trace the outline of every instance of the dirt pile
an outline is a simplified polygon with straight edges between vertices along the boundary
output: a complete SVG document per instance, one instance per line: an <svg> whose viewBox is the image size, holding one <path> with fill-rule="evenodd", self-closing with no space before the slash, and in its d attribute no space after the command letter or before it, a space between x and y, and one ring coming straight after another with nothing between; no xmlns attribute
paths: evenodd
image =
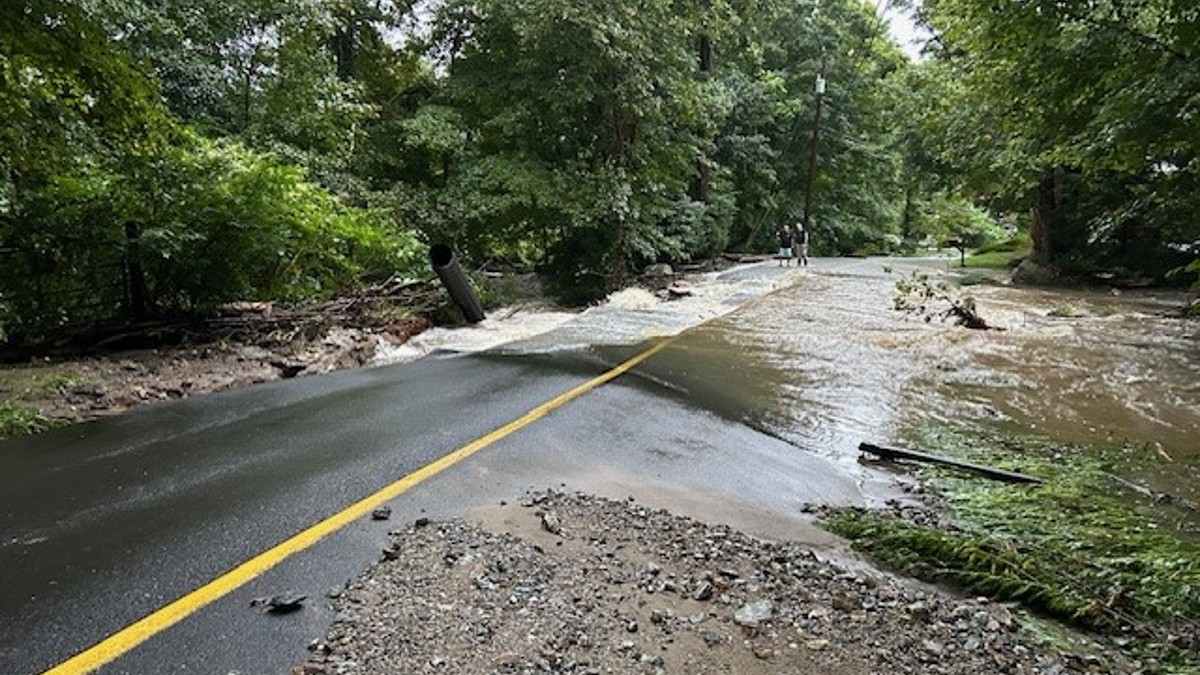
<svg viewBox="0 0 1200 675"><path fill-rule="evenodd" d="M824 673L833 675L879 673L1017 673L1136 672L1136 666L1096 644L1079 638L1077 655L1064 656L1039 647L1007 607L983 601L957 599L876 573L852 572L820 559L801 545L760 541L723 526L714 526L637 504L551 491L481 514L482 527L458 521L420 524L394 533L381 562L352 583L333 601L339 617L325 640L313 642L311 661L294 672L358 674L387 673Z"/></svg>

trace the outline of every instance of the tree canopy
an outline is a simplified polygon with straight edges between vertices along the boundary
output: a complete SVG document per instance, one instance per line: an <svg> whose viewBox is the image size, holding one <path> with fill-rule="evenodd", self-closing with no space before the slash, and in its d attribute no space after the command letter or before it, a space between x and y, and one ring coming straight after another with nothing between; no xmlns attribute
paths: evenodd
<svg viewBox="0 0 1200 675"><path fill-rule="evenodd" d="M922 61L909 61L890 40L875 7L856 0L617 0L450 0L412 3L393 0L197 0L14 0L0 11L0 297L0 340L31 342L78 322L206 311L232 299L298 299L332 292L378 275L423 275L421 248L435 242L451 243L472 266L505 265L539 269L563 298L585 303L623 284L648 263L687 261L729 250L767 251L774 228L807 214L818 255L904 251L951 237L980 245L1018 227L1033 230L1037 256L1059 266L1153 275L1195 259L1197 242L1198 10L1183 0L1065 3L1048 0L926 0L920 13L936 36Z"/></svg>
<svg viewBox="0 0 1200 675"><path fill-rule="evenodd" d="M961 110L974 118L964 127L986 133L984 152L958 154L976 159L967 185L990 193L1009 208L1032 207L1037 252L1047 261L1070 265L1105 264L1123 267L1129 272L1154 274L1196 253L1200 224L1196 217L1198 154L1200 139L1200 64L1196 51L1200 29L1200 11L1194 3L1175 0L1108 1L1069 3L1040 0L994 3L971 0L932 0L926 3L927 18L939 34L938 65L950 71ZM965 149L961 139L944 150Z"/></svg>

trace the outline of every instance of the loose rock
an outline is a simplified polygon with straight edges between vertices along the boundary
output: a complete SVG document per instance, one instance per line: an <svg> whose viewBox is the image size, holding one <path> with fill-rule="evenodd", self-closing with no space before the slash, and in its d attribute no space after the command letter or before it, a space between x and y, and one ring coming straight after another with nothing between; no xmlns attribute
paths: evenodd
<svg viewBox="0 0 1200 675"><path fill-rule="evenodd" d="M521 502L538 508L517 512L529 521L515 531L546 529L546 514L571 525L563 546L544 548L506 532L492 532L455 520L391 533L393 562L374 566L333 601L338 619L322 642L331 649L322 667L340 675L382 675L394 673L686 673L690 675L806 673L832 675L879 673L950 675L1137 672L1117 651L1079 636L1074 644L1100 656L1104 669L1056 654L1021 632L1004 627L1013 619L1004 606L930 592L878 573L870 581L818 559L798 543L761 541L721 525L708 525L628 502L552 491L528 496Z"/></svg>
<svg viewBox="0 0 1200 675"><path fill-rule="evenodd" d="M770 620L773 613L773 604L768 600L757 600L741 607L734 615L734 621L739 625L746 627L757 627L759 624Z"/></svg>

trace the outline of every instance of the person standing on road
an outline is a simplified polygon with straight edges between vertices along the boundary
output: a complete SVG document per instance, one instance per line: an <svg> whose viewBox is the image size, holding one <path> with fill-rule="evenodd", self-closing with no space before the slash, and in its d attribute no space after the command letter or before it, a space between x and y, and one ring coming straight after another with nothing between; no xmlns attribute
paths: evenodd
<svg viewBox="0 0 1200 675"><path fill-rule="evenodd" d="M778 257L780 261L779 267L788 265L793 253L792 249L794 238L792 230L785 225L783 225L778 228L777 234L779 245Z"/></svg>
<svg viewBox="0 0 1200 675"><path fill-rule="evenodd" d="M796 231L792 239L792 252L797 260L797 265L808 266L808 250L809 234L803 219L798 219L796 223Z"/></svg>

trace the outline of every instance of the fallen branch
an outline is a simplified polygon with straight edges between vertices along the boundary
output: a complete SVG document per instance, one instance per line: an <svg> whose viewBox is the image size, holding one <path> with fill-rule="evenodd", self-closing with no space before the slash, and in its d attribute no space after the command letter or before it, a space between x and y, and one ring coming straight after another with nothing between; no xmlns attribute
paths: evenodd
<svg viewBox="0 0 1200 675"><path fill-rule="evenodd" d="M952 459L924 453L906 450L882 447L867 443L860 443L859 450L863 452L873 454L886 459L915 461L944 466L974 473L996 480L1005 482L1041 484L1042 479L1028 475L960 461Z"/></svg>
<svg viewBox="0 0 1200 675"><path fill-rule="evenodd" d="M35 355L64 357L184 344L198 345L232 341L270 346L317 339L336 324L374 330L389 330L416 317L432 314L445 302L432 279L406 280L393 277L368 286L348 289L338 296L322 300L313 300L293 306L284 306L269 302L230 302L210 316L179 316L138 321L115 319L66 328L36 349L9 350L0 344L0 362L23 360Z"/></svg>
<svg viewBox="0 0 1200 675"><path fill-rule="evenodd" d="M1108 478L1122 486L1158 503L1165 504L1173 504L1194 512L1200 513L1200 504L1185 498L1157 491L1150 488L1111 473L1107 473Z"/></svg>
<svg viewBox="0 0 1200 675"><path fill-rule="evenodd" d="M957 325L976 330L1004 330L990 325L978 313L974 298L951 290L950 286L944 282L933 282L927 273L916 269L909 277L902 277L896 282L897 293L893 301L895 309L921 315L927 323L936 316L942 319L953 317ZM945 310L939 312L935 306L930 306L936 303L948 306ZM892 273L890 267L884 267L885 272Z"/></svg>

